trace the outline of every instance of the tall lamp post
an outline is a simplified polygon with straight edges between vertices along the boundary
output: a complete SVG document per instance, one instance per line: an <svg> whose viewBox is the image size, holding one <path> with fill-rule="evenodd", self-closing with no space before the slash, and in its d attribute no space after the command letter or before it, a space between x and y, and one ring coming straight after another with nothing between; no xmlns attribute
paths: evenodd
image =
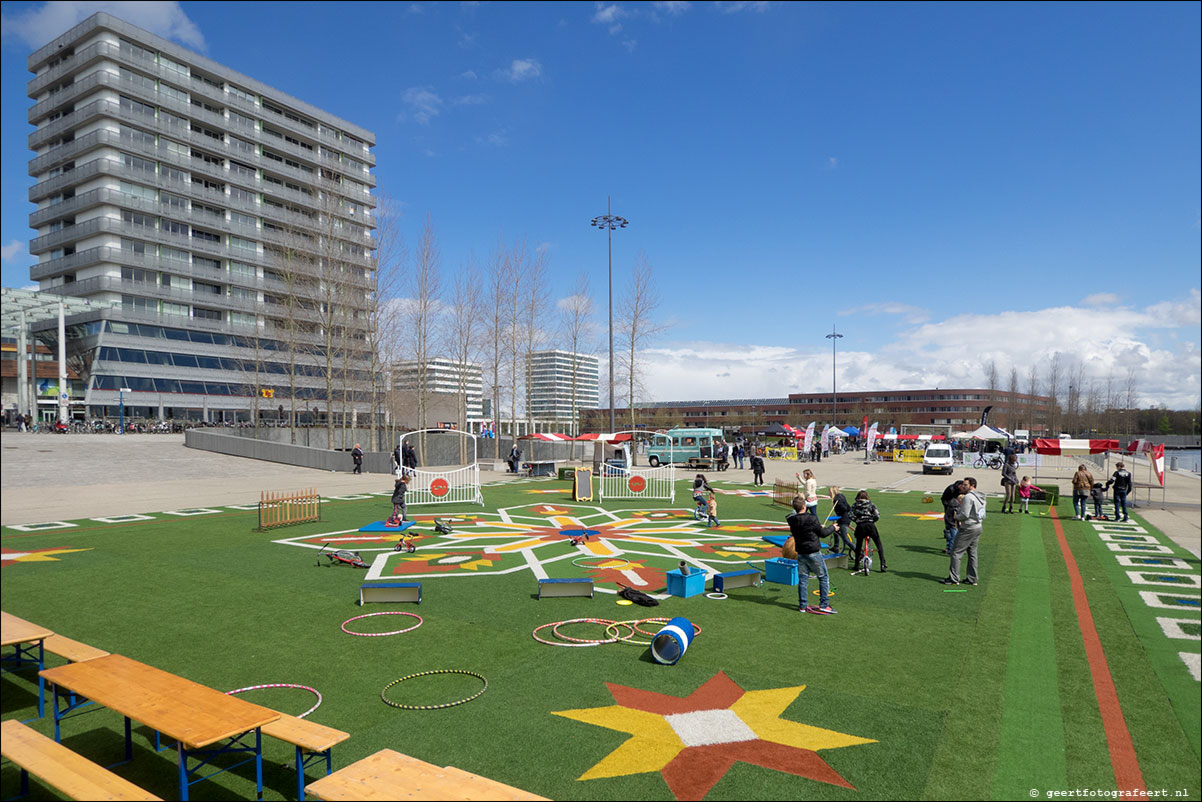
<svg viewBox="0 0 1202 802"><path fill-rule="evenodd" d="M836 366L836 353L837 339L843 338L844 335L838 333L833 325L831 334L825 335L826 339L831 339L832 343L832 391L833 399L832 426L837 428L837 399Z"/></svg>
<svg viewBox="0 0 1202 802"><path fill-rule="evenodd" d="M612 434L616 429L614 405L614 369L613 304L612 261L612 231L616 228L624 228L628 226L628 221L623 217L612 215L612 209L611 198L607 196L607 215L592 218L591 225L607 232L608 248L608 295L609 317L609 430ZM633 399L629 399L629 403L633 404Z"/></svg>

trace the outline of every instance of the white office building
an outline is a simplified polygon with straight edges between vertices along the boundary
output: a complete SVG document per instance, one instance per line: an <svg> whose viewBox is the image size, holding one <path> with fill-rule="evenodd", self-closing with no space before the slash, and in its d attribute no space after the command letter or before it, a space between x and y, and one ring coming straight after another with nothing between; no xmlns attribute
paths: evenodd
<svg viewBox="0 0 1202 802"><path fill-rule="evenodd" d="M370 362L364 321L375 290L373 133L103 12L97 13L29 56L29 137L33 241L31 277L42 291L98 301L102 309L71 315L67 322L68 359L83 383L88 416L115 415L121 389L127 416L245 420L254 410L303 414L360 415L369 408ZM49 347L58 339L52 322L33 332Z"/></svg>
<svg viewBox="0 0 1202 802"><path fill-rule="evenodd" d="M464 363L444 358L437 358L426 361L424 372L419 361L407 361L395 363L392 368L392 386L394 390L410 394L425 390L430 404L445 408L445 402L452 399L457 402L462 394L465 398L466 412L466 426L483 419L483 372L480 365L473 363Z"/></svg>
<svg viewBox="0 0 1202 802"><path fill-rule="evenodd" d="M526 400L528 417L537 421L551 421L566 429L575 427L580 410L595 408L599 405L599 357L560 350L533 351L528 358L526 368Z"/></svg>

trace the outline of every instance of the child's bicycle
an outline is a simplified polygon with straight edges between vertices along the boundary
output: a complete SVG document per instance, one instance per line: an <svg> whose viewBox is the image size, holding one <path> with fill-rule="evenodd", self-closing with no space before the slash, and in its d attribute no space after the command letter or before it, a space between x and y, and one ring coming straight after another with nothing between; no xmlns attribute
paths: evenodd
<svg viewBox="0 0 1202 802"><path fill-rule="evenodd" d="M864 551L861 556L861 560L859 568L852 575L859 575L870 576L873 559L872 555L876 554L876 550L872 540L865 537L864 544Z"/></svg>

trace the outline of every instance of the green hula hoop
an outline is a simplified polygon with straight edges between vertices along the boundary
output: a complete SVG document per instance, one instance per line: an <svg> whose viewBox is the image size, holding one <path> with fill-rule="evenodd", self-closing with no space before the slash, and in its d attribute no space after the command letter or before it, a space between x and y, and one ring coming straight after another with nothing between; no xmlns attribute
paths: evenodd
<svg viewBox="0 0 1202 802"><path fill-rule="evenodd" d="M447 708L460 705L473 700L485 692L488 686L487 679L478 673L459 669L441 669L416 673L402 677L388 684L381 692L381 699L387 704L395 708L409 710L434 710ZM385 694L390 688L404 681L419 677L439 674L461 674L477 678L483 682L483 687L476 693L463 699L446 703L434 705L408 705L397 703L388 699Z"/></svg>
<svg viewBox="0 0 1202 802"><path fill-rule="evenodd" d="M635 631L634 627L640 620L615 622L607 626L605 631L606 635L614 638L615 642L627 643L632 645L641 646L650 646L652 641L642 641L634 640ZM628 627L631 631L629 635L625 637L618 636L618 627ZM611 630L614 632L611 636Z"/></svg>
<svg viewBox="0 0 1202 802"><path fill-rule="evenodd" d="M599 569L603 566L589 564L581 565L580 560L594 560L613 561L621 558L625 564L622 568L604 570L624 570L628 567L634 566L634 563L624 558L606 557L593 557L585 556L572 559L572 565L578 567Z"/></svg>

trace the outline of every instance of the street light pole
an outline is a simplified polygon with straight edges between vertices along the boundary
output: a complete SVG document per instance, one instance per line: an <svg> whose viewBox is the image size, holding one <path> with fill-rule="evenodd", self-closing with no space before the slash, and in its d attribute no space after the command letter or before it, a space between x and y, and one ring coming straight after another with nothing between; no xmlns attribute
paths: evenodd
<svg viewBox="0 0 1202 802"><path fill-rule="evenodd" d="M609 430L612 434L616 429L614 403L614 374L613 301L612 262L612 231L616 228L626 228L629 222L624 218L612 215L612 207L611 198L607 197L607 214L593 218L590 225L607 231L608 247L608 295L609 317ZM633 398L627 402L633 404Z"/></svg>
<svg viewBox="0 0 1202 802"><path fill-rule="evenodd" d="M837 428L837 394L836 371L836 351L837 339L843 338L844 335L837 333L836 327L832 326L832 333L824 336L832 341L832 391L833 399L832 426Z"/></svg>

